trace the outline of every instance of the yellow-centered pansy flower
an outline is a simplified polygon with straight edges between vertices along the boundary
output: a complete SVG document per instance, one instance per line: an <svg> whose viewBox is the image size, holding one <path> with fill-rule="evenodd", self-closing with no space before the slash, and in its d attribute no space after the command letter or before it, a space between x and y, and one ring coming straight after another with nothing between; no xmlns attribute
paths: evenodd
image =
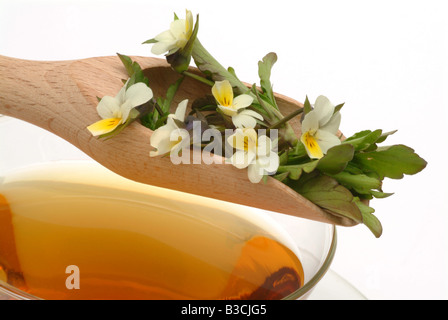
<svg viewBox="0 0 448 320"><path fill-rule="evenodd" d="M227 141L236 151L233 156L229 160L230 163L239 169L248 168L248 175L249 179L252 183L256 183L260 182L264 175L272 174L276 172L279 166L279 157L276 151L275 153L276 146L272 140L268 136L264 135L258 136L254 128L237 128L234 134L228 137Z"/></svg>
<svg viewBox="0 0 448 320"><path fill-rule="evenodd" d="M242 110L252 105L253 99L250 95L242 94L234 98L233 88L228 80L224 80L222 81L217 81L212 88L212 93L218 104L219 110L224 114L231 117L232 121L236 128L253 128L257 125L256 119L263 121L263 116L252 110Z"/></svg>
<svg viewBox="0 0 448 320"><path fill-rule="evenodd" d="M319 96L316 100L313 110L306 114L302 123L302 132L301 141L304 145L309 157L313 159L319 159L323 157L331 147L338 145L342 142L338 139L337 134L341 120L341 116L340 112L335 112L335 107L325 96Z"/></svg>
<svg viewBox="0 0 448 320"><path fill-rule="evenodd" d="M184 100L180 102L176 110L175 114L170 114L167 119L167 123L154 131L151 136L150 141L151 146L157 150L153 151L150 151L150 157L160 156L172 152L178 152L184 147L190 144L189 134L187 130L179 127L175 120L179 121L183 123L185 120L185 116L188 100Z"/></svg>
<svg viewBox="0 0 448 320"><path fill-rule="evenodd" d="M153 40L157 41L152 47L152 53L158 55L168 52L169 55L185 47L193 32L193 16L190 10L186 10L186 19L178 19L173 21L170 26L170 29L163 32L156 36Z"/></svg>
<svg viewBox="0 0 448 320"><path fill-rule="evenodd" d="M152 91L145 83L137 83L126 89L127 83L126 83L115 97L107 96L102 98L97 107L97 112L103 120L101 120L87 127L87 129L91 132L93 136L97 136L111 132L128 120L130 113L132 109L149 101L154 96Z"/></svg>

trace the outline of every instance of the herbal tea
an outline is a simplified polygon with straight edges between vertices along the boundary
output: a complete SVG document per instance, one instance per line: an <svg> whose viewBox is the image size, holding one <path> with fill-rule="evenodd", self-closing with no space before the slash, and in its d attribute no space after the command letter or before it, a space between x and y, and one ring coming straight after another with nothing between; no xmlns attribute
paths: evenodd
<svg viewBox="0 0 448 320"><path fill-rule="evenodd" d="M0 186L0 280L43 299L280 299L297 290L304 282L303 268L293 243L276 225L262 214L252 209L141 184L124 179L93 163L56 163L49 165L42 165L12 173L4 178ZM66 271L73 265L78 274ZM77 281L78 287L71 286L72 280Z"/></svg>

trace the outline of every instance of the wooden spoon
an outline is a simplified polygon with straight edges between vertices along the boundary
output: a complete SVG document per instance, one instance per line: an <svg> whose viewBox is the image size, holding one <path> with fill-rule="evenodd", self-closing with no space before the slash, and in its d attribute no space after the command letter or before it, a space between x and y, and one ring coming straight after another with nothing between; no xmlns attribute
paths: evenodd
<svg viewBox="0 0 448 320"><path fill-rule="evenodd" d="M327 213L276 179L269 177L267 183L254 184L249 181L246 170L240 170L229 164L214 164L210 165L186 164L174 165L168 157L149 157L151 131L137 122L131 125L118 135L108 140L101 140L92 136L86 127L100 119L96 109L98 103L97 98L107 95L115 96L123 85L121 79L127 79L126 72L119 58L112 56L70 61L29 61L0 56L0 113L20 119L38 126L60 136L115 173L135 181L161 187L295 216L332 224L348 226L354 225L354 221L341 217L337 217ZM145 71L155 96L165 95L167 88L180 76L169 67L165 60L154 58L132 57ZM186 78L177 94L173 105L174 109L180 101L187 99L191 102L196 98L211 93L211 88L195 80ZM288 114L303 105L283 95L277 95L279 107L284 114ZM300 133L300 122L295 120L292 124L296 131Z"/></svg>

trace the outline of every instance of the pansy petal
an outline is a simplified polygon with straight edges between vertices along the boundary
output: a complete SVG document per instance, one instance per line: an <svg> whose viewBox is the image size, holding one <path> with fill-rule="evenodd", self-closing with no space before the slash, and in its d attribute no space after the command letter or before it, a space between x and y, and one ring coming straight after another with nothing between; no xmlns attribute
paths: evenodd
<svg viewBox="0 0 448 320"><path fill-rule="evenodd" d="M233 134L227 137L227 143L233 148L244 150L244 135L242 134L242 130L238 129L233 133Z"/></svg>
<svg viewBox="0 0 448 320"><path fill-rule="evenodd" d="M255 153L251 152L246 152L241 150L237 150L234 154L229 160L230 161L232 165L239 169L243 169L250 165L255 158L256 157Z"/></svg>
<svg viewBox="0 0 448 320"><path fill-rule="evenodd" d="M151 52L156 55L160 55L166 52L170 51L176 47L177 40L172 40L170 41L161 41L154 44L153 45L151 49Z"/></svg>
<svg viewBox="0 0 448 320"><path fill-rule="evenodd" d="M133 107L136 107L141 105L149 101L153 97L153 93L152 90L144 83L140 82L134 84L127 89L125 95L125 101L130 103Z"/></svg>
<svg viewBox="0 0 448 320"><path fill-rule="evenodd" d="M232 121L236 128L255 128L256 124L257 124L256 119L251 116L243 114L239 113L241 114L234 115L232 118Z"/></svg>
<svg viewBox="0 0 448 320"><path fill-rule="evenodd" d="M166 145L162 145L164 146L160 146L160 147L150 151L150 157L152 157L161 156L166 154L170 152L172 150Z"/></svg>
<svg viewBox="0 0 448 320"><path fill-rule="evenodd" d="M247 142L247 150L252 151L256 153L257 141L258 138L257 133L253 128L249 128L247 129L243 129L244 135L248 137Z"/></svg>
<svg viewBox="0 0 448 320"><path fill-rule="evenodd" d="M224 106L218 105L219 110L223 112L222 113L226 115L231 117L237 115L238 111L230 107L226 107Z"/></svg>
<svg viewBox="0 0 448 320"><path fill-rule="evenodd" d="M246 168L249 164L247 160L247 153L242 150L237 150L229 159L229 160L231 164L239 169L241 169Z"/></svg>
<svg viewBox="0 0 448 320"><path fill-rule="evenodd" d="M115 100L116 98L118 104L121 105L125 100L125 96L127 85L129 81L129 78L124 85L122 87L118 93L115 97Z"/></svg>
<svg viewBox="0 0 448 320"><path fill-rule="evenodd" d="M269 156L269 160L267 164L266 164L264 168L268 174L274 174L277 170L279 166L279 157L277 153L272 152Z"/></svg>
<svg viewBox="0 0 448 320"><path fill-rule="evenodd" d="M186 12L186 19L185 23L186 23L185 27L188 35L190 35L192 33L194 25L193 19L193 15L191 11L187 9Z"/></svg>
<svg viewBox="0 0 448 320"><path fill-rule="evenodd" d="M170 135L172 130L165 125L165 126L160 127L153 132L150 138L150 142L151 146L157 148L158 146L159 145L164 143L169 140Z"/></svg>
<svg viewBox="0 0 448 320"><path fill-rule="evenodd" d="M229 81L228 80L225 80L221 81L216 81L212 88L212 93L219 105L226 107L228 107L232 106L233 102L233 89Z"/></svg>
<svg viewBox="0 0 448 320"><path fill-rule="evenodd" d="M318 130L319 129L319 125L318 116L315 111L316 110L313 110L308 113L305 116L302 122L302 133L309 132L309 131L314 132Z"/></svg>
<svg viewBox="0 0 448 320"><path fill-rule="evenodd" d="M251 116L261 121L263 121L263 116L255 111L251 110L244 110L238 113L241 114L242 114Z"/></svg>
<svg viewBox="0 0 448 320"><path fill-rule="evenodd" d="M333 134L337 134L341 121L341 116L340 112L336 112L326 124L319 129L329 132Z"/></svg>
<svg viewBox="0 0 448 320"><path fill-rule="evenodd" d="M271 146L272 142L270 138L265 135L263 135L258 138L258 140L257 155L261 157L266 156L268 156L271 152Z"/></svg>
<svg viewBox="0 0 448 320"><path fill-rule="evenodd" d="M319 159L323 157L323 153L321 148L317 140L313 135L308 132L305 132L301 137L301 141L305 147L305 149L307 152L308 156L312 159Z"/></svg>
<svg viewBox="0 0 448 320"><path fill-rule="evenodd" d="M178 154L181 150L185 148L189 148L191 142L190 140L190 136L187 130L183 129L178 129L173 131L172 130L170 137L171 146L171 150L174 154Z"/></svg>
<svg viewBox="0 0 448 320"><path fill-rule="evenodd" d="M227 141L229 145L238 150L242 150L248 152L256 153L257 139L257 134L255 130L251 128L247 129L241 129L239 128L235 130L235 133L227 138Z"/></svg>
<svg viewBox="0 0 448 320"><path fill-rule="evenodd" d="M126 101L126 102L122 104L120 109L121 111L121 123L123 123L127 121L129 117L130 111L135 107L128 101Z"/></svg>
<svg viewBox="0 0 448 320"><path fill-rule="evenodd" d="M183 122L185 121L185 116L188 103L188 99L186 99L184 100L178 104L178 106L174 115L175 118L180 121Z"/></svg>
<svg viewBox="0 0 448 320"><path fill-rule="evenodd" d="M87 127L87 128L91 133L93 136L97 136L111 132L118 127L118 126L121 122L121 118L110 118L108 119L104 119L97 122Z"/></svg>
<svg viewBox="0 0 448 320"><path fill-rule="evenodd" d="M166 42L177 41L170 30L167 30L157 35L154 39L159 42Z"/></svg>
<svg viewBox="0 0 448 320"><path fill-rule="evenodd" d="M116 98L108 96L104 96L98 104L97 107L97 111L101 118L106 119L117 117L117 116L120 111L120 105Z"/></svg>
<svg viewBox="0 0 448 320"><path fill-rule="evenodd" d="M173 130L179 129L178 125L175 120L174 122L175 117L174 114L169 114L167 118L167 122L165 126L168 128L172 128L170 129Z"/></svg>
<svg viewBox="0 0 448 320"><path fill-rule="evenodd" d="M253 99L250 95L244 94L237 96L233 101L233 108L237 110L248 107L252 104L253 100Z"/></svg>
<svg viewBox="0 0 448 320"><path fill-rule="evenodd" d="M177 19L179 20L174 20L170 25L170 30L173 36L178 40L181 38L186 36L186 20L184 19Z"/></svg>
<svg viewBox="0 0 448 320"><path fill-rule="evenodd" d="M167 126L162 126L154 131L151 136L150 141L150 143L152 147L157 149L157 151L151 151L150 154L151 157L165 154L169 152L170 152L171 148L170 136L172 131L171 128L165 127Z"/></svg>
<svg viewBox="0 0 448 320"><path fill-rule="evenodd" d="M263 177L264 173L264 170L257 164L253 164L248 167L248 176L249 180L253 183L259 183Z"/></svg>
<svg viewBox="0 0 448 320"><path fill-rule="evenodd" d="M323 96L319 96L316 100L314 107L314 110L318 116L319 122L319 126L321 127L325 125L331 118L334 112L334 106L327 97Z"/></svg>
<svg viewBox="0 0 448 320"><path fill-rule="evenodd" d="M326 154L329 149L334 146L341 144L341 142L339 138L333 134L329 132L323 130L319 130L315 135L319 145L324 155L325 154Z"/></svg>

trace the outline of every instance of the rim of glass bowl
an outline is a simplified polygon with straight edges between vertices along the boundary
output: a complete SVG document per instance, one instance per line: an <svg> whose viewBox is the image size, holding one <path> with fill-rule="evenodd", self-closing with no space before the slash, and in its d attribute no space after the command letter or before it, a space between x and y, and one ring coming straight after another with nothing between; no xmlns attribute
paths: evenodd
<svg viewBox="0 0 448 320"><path fill-rule="evenodd" d="M294 292L287 296L281 300L296 300L302 297L306 294L309 294L311 291L318 283L323 277L329 269L335 255L337 244L337 233L335 225L329 225L331 232L332 232L331 237L331 242L325 259L321 266L314 276L306 283L300 288Z"/></svg>
<svg viewBox="0 0 448 320"><path fill-rule="evenodd" d="M5 296L8 298L18 300L43 300L35 296L25 292L9 284L2 281L0 281L0 298L1 298Z"/></svg>

